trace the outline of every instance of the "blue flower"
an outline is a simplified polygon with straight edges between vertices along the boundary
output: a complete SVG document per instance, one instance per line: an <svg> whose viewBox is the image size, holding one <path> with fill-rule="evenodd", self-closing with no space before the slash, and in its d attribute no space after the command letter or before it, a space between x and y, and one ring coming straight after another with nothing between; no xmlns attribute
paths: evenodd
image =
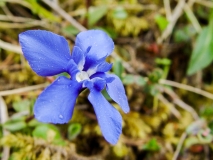
<svg viewBox="0 0 213 160"><path fill-rule="evenodd" d="M119 78L116 75L105 73L111 69L112 64L105 62L106 57L110 55L114 48L114 44L111 38L104 32L100 30L91 30L82 32L77 35L75 44L71 55L68 43L65 38L51 32L42 30L30 30L20 34L19 39L24 55L33 70L40 76L52 76L64 72L69 73L71 77L69 78L62 76L59 77L40 94L34 106L34 113L37 120L47 123L59 123L61 124L66 123L71 119L76 100L76 99L81 91L87 88L90 90L88 98L93 106L103 135L108 142L115 145L122 131L122 118L120 114L104 97L100 92L105 88L109 95L115 102L119 104L122 109L125 113L129 112L129 106L123 85Z"/></svg>

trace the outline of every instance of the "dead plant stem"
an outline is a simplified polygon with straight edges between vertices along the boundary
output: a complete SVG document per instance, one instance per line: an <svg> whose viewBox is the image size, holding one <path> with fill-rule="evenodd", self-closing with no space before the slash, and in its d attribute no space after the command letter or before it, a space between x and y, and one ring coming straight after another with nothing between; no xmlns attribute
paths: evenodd
<svg viewBox="0 0 213 160"><path fill-rule="evenodd" d="M212 1L202 0L196 0L196 4L197 3L206 7L208 7L213 8L213 2Z"/></svg>
<svg viewBox="0 0 213 160"><path fill-rule="evenodd" d="M185 131L181 136L177 147L174 155L172 159L172 160L176 160L177 159L179 154L184 141L186 139L187 135L187 134Z"/></svg>
<svg viewBox="0 0 213 160"><path fill-rule="evenodd" d="M49 0L41 0L55 11L61 16L69 22L77 29L80 31L86 31L87 29L79 23L71 16L66 12L56 3L52 2Z"/></svg>
<svg viewBox="0 0 213 160"><path fill-rule="evenodd" d="M200 119L199 118L198 114L197 113L194 109L194 108L187 104L179 98L177 94L172 90L168 88L164 87L164 92L168 94L172 99L174 104L178 105L178 106L192 114L193 118L196 120Z"/></svg>
<svg viewBox="0 0 213 160"><path fill-rule="evenodd" d="M178 19L181 15L182 14L185 3L185 0L179 0L178 3L175 8L172 15L171 16L170 21L167 27L162 34L157 40L157 41L160 45L163 41L164 40L169 37L170 33L171 34L174 27Z"/></svg>
<svg viewBox="0 0 213 160"><path fill-rule="evenodd" d="M0 96L5 96L9 95L22 93L30 91L39 89L44 88L49 84L45 83L43 84L42 84L31 86L21 88L17 89L2 91L0 91Z"/></svg>
<svg viewBox="0 0 213 160"><path fill-rule="evenodd" d="M0 96L0 124L1 124L5 123L8 119L8 114L7 107L5 103L3 98ZM3 149L2 153L2 157L1 160L7 160L9 159L10 149L9 147L4 146ZM9 134L9 131L8 131L4 129L3 130L3 136L5 136Z"/></svg>
<svg viewBox="0 0 213 160"><path fill-rule="evenodd" d="M183 84L176 82L164 79L162 79L158 82L161 84L167 85L178 88L190 91L198 94L213 100L213 94L210 93L205 91L198 88L193 87L185 84Z"/></svg>
<svg viewBox="0 0 213 160"><path fill-rule="evenodd" d="M11 44L7 42L5 42L0 39L0 48L14 52L19 54L23 54L20 46Z"/></svg>
<svg viewBox="0 0 213 160"><path fill-rule="evenodd" d="M172 14L170 4L170 0L163 0L165 8L166 16L167 20L170 21L172 16L171 17Z"/></svg>
<svg viewBox="0 0 213 160"><path fill-rule="evenodd" d="M179 111L175 108L173 104L168 101L162 94L159 94L157 97L160 101L168 107L173 115L177 118L179 119L181 116Z"/></svg>

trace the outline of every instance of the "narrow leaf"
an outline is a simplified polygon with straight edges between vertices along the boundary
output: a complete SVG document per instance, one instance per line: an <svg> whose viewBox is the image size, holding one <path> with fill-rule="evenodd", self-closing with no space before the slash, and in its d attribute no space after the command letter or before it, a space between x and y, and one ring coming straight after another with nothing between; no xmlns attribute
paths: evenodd
<svg viewBox="0 0 213 160"><path fill-rule="evenodd" d="M100 6L96 7L91 7L89 8L88 23L89 26L92 26L100 20L107 12L107 7L105 6Z"/></svg>
<svg viewBox="0 0 213 160"><path fill-rule="evenodd" d="M213 58L213 28L209 26L205 28L203 28L203 29L200 33L196 41L196 44L194 49L193 50L190 60L189 65L187 71L187 75L191 75L202 69L206 67L212 62Z"/></svg>

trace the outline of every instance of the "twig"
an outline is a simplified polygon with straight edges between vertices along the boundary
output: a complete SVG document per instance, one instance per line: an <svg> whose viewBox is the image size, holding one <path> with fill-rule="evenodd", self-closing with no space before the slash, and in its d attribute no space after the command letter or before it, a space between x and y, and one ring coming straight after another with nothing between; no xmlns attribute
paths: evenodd
<svg viewBox="0 0 213 160"><path fill-rule="evenodd" d="M8 66L6 65L1 66L3 65L0 66L0 71L6 69L9 71L14 70L19 70L23 68L20 64L13 64L15 65L9 65ZM12 55L11 53L10 55Z"/></svg>
<svg viewBox="0 0 213 160"><path fill-rule="evenodd" d="M31 22L20 23L10 22L0 22L0 28L6 28L4 29L9 28L28 28L36 26L41 26L47 28L48 28L47 23L40 21L33 21Z"/></svg>
<svg viewBox="0 0 213 160"><path fill-rule="evenodd" d="M5 123L8 119L7 107L5 103L3 98L0 96L0 122L1 124Z"/></svg>
<svg viewBox="0 0 213 160"><path fill-rule="evenodd" d="M171 13L170 0L163 0L164 4L165 11L166 13L166 17L168 21L170 21L172 16L171 15L172 11Z"/></svg>
<svg viewBox="0 0 213 160"><path fill-rule="evenodd" d="M132 68L130 64L122 60L121 62L124 67L127 71L131 73L135 73L135 70ZM111 56L116 59L121 60L121 58L115 53L117 52L112 52Z"/></svg>
<svg viewBox="0 0 213 160"><path fill-rule="evenodd" d="M193 108L193 107L190 106L180 99L176 93L170 89L165 87L164 88L164 92L168 94L173 100L174 103L183 109L187 111L192 114L193 118L196 120L200 119L199 118L198 114L197 113Z"/></svg>
<svg viewBox="0 0 213 160"><path fill-rule="evenodd" d="M23 54L20 46L11 44L3 41L1 39L0 42L0 48L11 51L16 53Z"/></svg>
<svg viewBox="0 0 213 160"><path fill-rule="evenodd" d="M0 124L1 124L5 123L8 119L8 116L7 107L5 103L3 98L0 96ZM2 156L1 160L7 160L9 159L10 149L9 147L4 146L3 149ZM8 131L4 129L3 130L3 136L5 136L9 134L9 131Z"/></svg>
<svg viewBox="0 0 213 160"><path fill-rule="evenodd" d="M76 28L80 31L86 31L87 29L79 23L72 17L66 12L61 8L60 7L60 6L56 4L58 3L54 3L49 0L41 0L54 10L65 19L69 22Z"/></svg>
<svg viewBox="0 0 213 160"><path fill-rule="evenodd" d="M197 0L189 0L187 4L190 6L188 7L192 7L193 5Z"/></svg>
<svg viewBox="0 0 213 160"><path fill-rule="evenodd" d="M163 40L165 40L171 33L178 19L181 15L182 14L185 3L185 0L179 0L177 5L176 6L172 15L170 19L170 22L167 27L162 34L161 37L158 38L157 41L159 44L163 42Z"/></svg>
<svg viewBox="0 0 213 160"><path fill-rule="evenodd" d="M179 17L182 15L184 7L186 3L185 0L178 0L178 3L175 8L173 13L170 18L170 22L167 27L162 34L161 37L158 38L157 41L159 44L163 42L165 39L169 37L172 32L173 29ZM196 0L189 0L187 4L188 4L188 7L192 7L192 6Z"/></svg>
<svg viewBox="0 0 213 160"><path fill-rule="evenodd" d="M210 149L208 145L206 145L204 146L205 160L210 160L209 153L210 153Z"/></svg>
<svg viewBox="0 0 213 160"><path fill-rule="evenodd" d="M185 11L192 24L197 32L198 34L200 32L202 28L201 27L197 19L192 11L187 3L186 3L184 7L184 11Z"/></svg>
<svg viewBox="0 0 213 160"><path fill-rule="evenodd" d="M43 84L42 84L31 86L21 88L17 89L2 91L0 91L0 96L5 96L15 94L17 94L30 91L39 89L44 88L49 84L45 83Z"/></svg>
<svg viewBox="0 0 213 160"><path fill-rule="evenodd" d="M181 116L179 112L174 106L174 105L167 100L162 94L159 94L157 97L158 99L168 107L169 107L170 110L175 117L179 119Z"/></svg>
<svg viewBox="0 0 213 160"><path fill-rule="evenodd" d="M182 134L177 147L174 155L172 159L172 160L176 160L177 159L179 154L184 141L186 139L187 135L187 133L185 132Z"/></svg>
<svg viewBox="0 0 213 160"><path fill-rule="evenodd" d="M5 5L1 6L2 9L6 15L11 15L12 16L13 15L9 9L8 9L7 5Z"/></svg>
<svg viewBox="0 0 213 160"><path fill-rule="evenodd" d="M47 23L47 22L43 20L39 20L30 18L21 17L17 16L5 15L0 14L0 20L5 21L20 22L32 22L43 23Z"/></svg>
<svg viewBox="0 0 213 160"><path fill-rule="evenodd" d="M172 81L163 79L162 79L158 82L161 84L167 85L178 88L190 91L198 94L208 98L211 99L213 99L213 94L210 93L205 91L198 88L197 88L187 85Z"/></svg>
<svg viewBox="0 0 213 160"><path fill-rule="evenodd" d="M196 0L196 3L203 5L207 7L213 8L213 2L212 1L202 0Z"/></svg>

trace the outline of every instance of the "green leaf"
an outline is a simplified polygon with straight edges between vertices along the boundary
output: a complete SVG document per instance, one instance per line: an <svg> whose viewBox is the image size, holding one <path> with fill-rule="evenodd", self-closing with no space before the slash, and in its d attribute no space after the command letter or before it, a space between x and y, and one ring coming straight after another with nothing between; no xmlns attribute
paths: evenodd
<svg viewBox="0 0 213 160"><path fill-rule="evenodd" d="M3 7L6 5L6 2L0 1L0 6Z"/></svg>
<svg viewBox="0 0 213 160"><path fill-rule="evenodd" d="M118 36L117 32L112 28L103 26L101 27L94 27L94 29L99 29L105 31L112 39L116 39Z"/></svg>
<svg viewBox="0 0 213 160"><path fill-rule="evenodd" d="M213 58L213 27L208 26L208 27L203 28L203 29L200 33L196 41L196 43L195 48L194 48L191 56L190 59L189 65L187 71L187 75L191 75L202 69L206 67L212 62Z"/></svg>
<svg viewBox="0 0 213 160"><path fill-rule="evenodd" d="M124 68L121 61L119 60L115 60L114 65L113 63L113 68L112 68L114 73L121 79L122 79L122 73L124 72Z"/></svg>
<svg viewBox="0 0 213 160"><path fill-rule="evenodd" d="M199 139L201 144L207 144L212 142L213 138L212 134L209 132L212 131L208 128L207 127L204 131L204 129L199 131L198 135L197 133L198 139Z"/></svg>
<svg viewBox="0 0 213 160"><path fill-rule="evenodd" d="M144 77L140 76L130 75L132 74L128 74L122 77L122 79L123 83L126 84L126 85L135 83L140 86L144 86L146 83L146 79L145 81Z"/></svg>
<svg viewBox="0 0 213 160"><path fill-rule="evenodd" d="M167 58L156 58L155 61L158 65L171 65L171 60Z"/></svg>
<svg viewBox="0 0 213 160"><path fill-rule="evenodd" d="M41 125L43 124L36 119L33 119L29 121L28 124L29 127L35 127L39 125Z"/></svg>
<svg viewBox="0 0 213 160"><path fill-rule="evenodd" d="M154 138L149 141L149 142L142 146L142 149L147 150L153 151L157 151L161 148L160 147L155 138Z"/></svg>
<svg viewBox="0 0 213 160"><path fill-rule="evenodd" d="M66 33L65 34L73 36L73 35L77 35L79 32L80 31L73 26L69 25L70 26L66 26L66 27L62 29L62 32Z"/></svg>
<svg viewBox="0 0 213 160"><path fill-rule="evenodd" d="M31 110L30 109L31 102L28 100L21 100L23 101L14 102L13 104L13 108L14 108L16 112L27 111Z"/></svg>
<svg viewBox="0 0 213 160"><path fill-rule="evenodd" d="M144 88L144 92L149 94L153 96L157 96L155 95L159 94L159 89L158 89L156 84L148 84L150 85L145 85Z"/></svg>
<svg viewBox="0 0 213 160"><path fill-rule="evenodd" d="M0 124L0 132L1 130L0 135L0 140L2 138L3 134L2 130L2 126Z"/></svg>
<svg viewBox="0 0 213 160"><path fill-rule="evenodd" d="M114 9L113 13L113 17L117 19L126 19L128 17L128 13L126 11L123 7L118 7Z"/></svg>
<svg viewBox="0 0 213 160"><path fill-rule="evenodd" d="M33 13L38 15L40 17L48 19L54 22L59 22L60 20L59 18L54 15L51 11L49 11L45 8L40 5L37 1L38 0L25 0L29 5L29 7L32 11Z"/></svg>
<svg viewBox="0 0 213 160"><path fill-rule="evenodd" d="M185 140L184 144L184 148L188 148L196 144L200 144L198 143L200 142L198 138L193 136L194 137L189 137Z"/></svg>
<svg viewBox="0 0 213 160"><path fill-rule="evenodd" d="M53 125L49 124L44 124L37 126L33 131L32 135L35 137L44 139L45 140L52 142L55 144L64 145L65 143L61 137L60 133L57 127Z"/></svg>
<svg viewBox="0 0 213 160"><path fill-rule="evenodd" d="M212 120L208 123L208 127L210 128L212 135L213 133L213 120Z"/></svg>
<svg viewBox="0 0 213 160"><path fill-rule="evenodd" d="M213 116L213 110L212 105L208 106L204 106L206 107L202 109L201 112L201 116L205 117L210 118Z"/></svg>
<svg viewBox="0 0 213 160"><path fill-rule="evenodd" d="M140 86L144 86L146 83L146 81L144 77L140 76L139 76L136 81L136 85L137 84Z"/></svg>
<svg viewBox="0 0 213 160"><path fill-rule="evenodd" d="M71 123L73 124L69 125L68 130L68 139L71 140L75 139L80 133L82 128L81 124L77 123Z"/></svg>
<svg viewBox="0 0 213 160"><path fill-rule="evenodd" d="M89 8L88 21L88 25L91 26L92 26L99 21L102 17L106 15L108 9L107 6L103 5L102 6L92 7Z"/></svg>
<svg viewBox="0 0 213 160"><path fill-rule="evenodd" d="M24 118L22 116L21 118L11 119L4 123L3 126L4 129L8 129L7 130L12 132L19 131L27 127L27 125Z"/></svg>
<svg viewBox="0 0 213 160"><path fill-rule="evenodd" d="M112 100L108 93L107 93L106 89L103 89L101 92L104 97L109 101L111 101Z"/></svg>
<svg viewBox="0 0 213 160"><path fill-rule="evenodd" d="M122 78L124 79L122 79L124 84L133 84L135 80L134 81L134 76L130 74L127 75Z"/></svg>
<svg viewBox="0 0 213 160"><path fill-rule="evenodd" d="M196 32L195 28L191 25L186 25L188 26L185 26L175 30L174 33L174 41L177 42L186 42L190 40L191 38L191 37L195 36Z"/></svg>
<svg viewBox="0 0 213 160"><path fill-rule="evenodd" d="M169 22L167 20L164 16L158 15L156 17L155 15L155 20L158 26L161 31L165 30Z"/></svg>
<svg viewBox="0 0 213 160"><path fill-rule="evenodd" d="M148 76L150 81L154 83L156 83L160 80L158 79L161 79L163 75L163 71L160 69L156 69L152 71L149 75L150 76Z"/></svg>

